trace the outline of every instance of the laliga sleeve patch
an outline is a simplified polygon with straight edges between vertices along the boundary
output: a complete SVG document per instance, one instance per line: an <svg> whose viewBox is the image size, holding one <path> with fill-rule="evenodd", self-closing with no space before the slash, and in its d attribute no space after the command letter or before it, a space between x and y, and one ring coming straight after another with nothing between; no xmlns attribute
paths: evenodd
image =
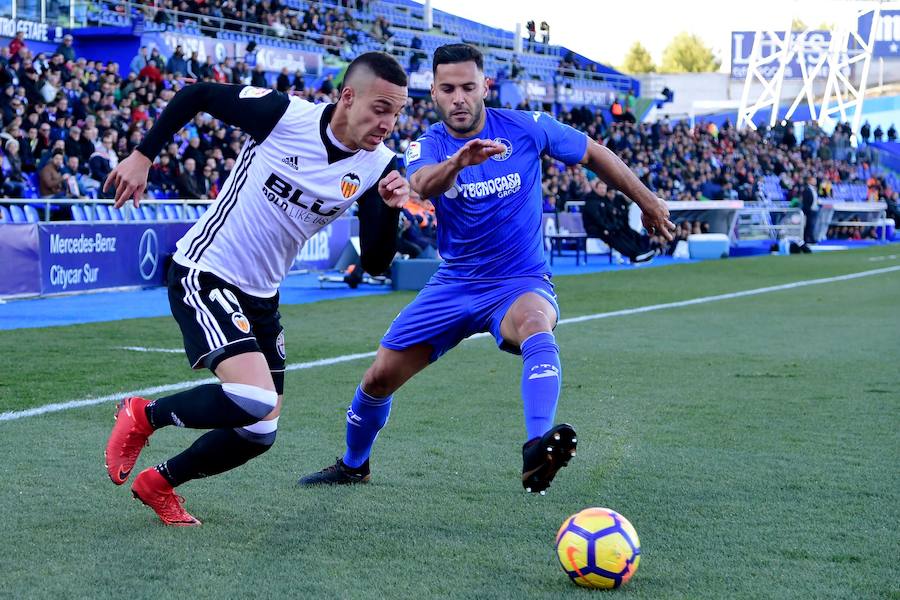
<svg viewBox="0 0 900 600"><path fill-rule="evenodd" d="M239 99L256 99L264 97L273 91L271 88L263 88L251 86L245 86L239 93Z"/></svg>
<svg viewBox="0 0 900 600"><path fill-rule="evenodd" d="M406 158L407 164L415 161L419 159L421 155L421 146L420 142L414 141L410 143L406 153Z"/></svg>

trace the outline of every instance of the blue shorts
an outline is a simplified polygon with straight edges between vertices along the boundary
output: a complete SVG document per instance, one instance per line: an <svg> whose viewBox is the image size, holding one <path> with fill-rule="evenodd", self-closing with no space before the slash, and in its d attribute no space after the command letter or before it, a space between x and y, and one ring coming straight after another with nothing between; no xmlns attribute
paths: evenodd
<svg viewBox="0 0 900 600"><path fill-rule="evenodd" d="M499 348L514 354L520 354L519 348L506 343L500 332L501 323L511 305L523 294L533 292L545 298L553 305L558 317L560 312L553 286L548 276L521 276L499 281L437 282L433 278L411 303L400 312L381 341L381 345L389 349L402 351L418 344L429 344L432 348L430 362L434 361L468 337L477 333L489 331L494 337Z"/></svg>

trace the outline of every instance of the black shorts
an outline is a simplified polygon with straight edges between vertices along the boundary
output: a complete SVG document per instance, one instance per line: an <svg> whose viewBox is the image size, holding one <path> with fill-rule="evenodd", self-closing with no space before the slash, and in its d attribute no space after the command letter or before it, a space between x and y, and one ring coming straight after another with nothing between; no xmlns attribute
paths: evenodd
<svg viewBox="0 0 900 600"><path fill-rule="evenodd" d="M283 393L283 381L285 365L284 331L280 323L279 294L269 299L249 295L211 273L189 268L173 262L168 273L168 295L172 313L182 331L184 346L189 362L194 369L207 368L213 371L222 360L246 352L262 352L272 372L278 393Z"/></svg>

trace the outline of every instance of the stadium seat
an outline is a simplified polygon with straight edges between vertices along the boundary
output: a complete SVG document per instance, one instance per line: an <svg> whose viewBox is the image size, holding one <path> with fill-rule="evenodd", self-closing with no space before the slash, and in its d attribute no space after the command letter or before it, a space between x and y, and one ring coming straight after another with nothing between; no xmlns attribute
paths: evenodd
<svg viewBox="0 0 900 600"><path fill-rule="evenodd" d="M157 215L153 207L146 205L142 205L140 209L144 217L144 221L153 221L157 220Z"/></svg>
<svg viewBox="0 0 900 600"><path fill-rule="evenodd" d="M129 212L130 220L134 222L142 222L146 220L142 210L139 208L133 206L129 206Z"/></svg>
<svg viewBox="0 0 900 600"><path fill-rule="evenodd" d="M0 205L0 223L12 223L12 218L9 209L5 206Z"/></svg>
<svg viewBox="0 0 900 600"><path fill-rule="evenodd" d="M201 205L197 205L196 207L198 218L203 216L208 209L210 205L202 204Z"/></svg>
<svg viewBox="0 0 900 600"><path fill-rule="evenodd" d="M193 205L186 205L185 210L186 220L195 221L197 220L199 216L197 211L197 207Z"/></svg>
<svg viewBox="0 0 900 600"><path fill-rule="evenodd" d="M41 220L39 215L37 211L34 206L28 205L24 205L24 210L27 223L37 223Z"/></svg>
<svg viewBox="0 0 900 600"><path fill-rule="evenodd" d="M97 221L106 222L111 220L108 207L103 204L94 205L95 217Z"/></svg>
<svg viewBox="0 0 900 600"><path fill-rule="evenodd" d="M124 220L123 213L122 215L121 209L118 209L112 206L109 206L108 209L111 220L115 222L120 222Z"/></svg>
<svg viewBox="0 0 900 600"><path fill-rule="evenodd" d="M21 206L17 205L10 205L10 211L13 223L26 223L27 221L23 210Z"/></svg>
<svg viewBox="0 0 900 600"><path fill-rule="evenodd" d="M82 206L78 205L72 205L71 209L72 213L72 217L73 221L78 222L82 222L86 221L85 214Z"/></svg>

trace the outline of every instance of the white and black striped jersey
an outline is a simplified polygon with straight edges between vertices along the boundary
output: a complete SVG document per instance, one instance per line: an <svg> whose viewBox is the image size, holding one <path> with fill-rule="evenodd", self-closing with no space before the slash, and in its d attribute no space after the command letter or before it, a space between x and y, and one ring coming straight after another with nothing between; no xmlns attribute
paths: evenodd
<svg viewBox="0 0 900 600"><path fill-rule="evenodd" d="M216 201L178 243L174 261L185 266L212 273L249 294L261 297L273 297L304 243L346 211L355 202L360 202L360 230L364 269L371 271L384 271L393 257L396 241L398 211L386 207L377 192L378 181L396 166L396 155L382 144L373 151L346 152L333 143L326 131L335 105L312 103L268 89L206 83L189 86L177 94L158 122L162 134L175 127L162 141L152 130L138 150L153 158L172 133L197 112L207 112L231 125L239 126L250 135ZM163 122L170 109L175 120Z"/></svg>

